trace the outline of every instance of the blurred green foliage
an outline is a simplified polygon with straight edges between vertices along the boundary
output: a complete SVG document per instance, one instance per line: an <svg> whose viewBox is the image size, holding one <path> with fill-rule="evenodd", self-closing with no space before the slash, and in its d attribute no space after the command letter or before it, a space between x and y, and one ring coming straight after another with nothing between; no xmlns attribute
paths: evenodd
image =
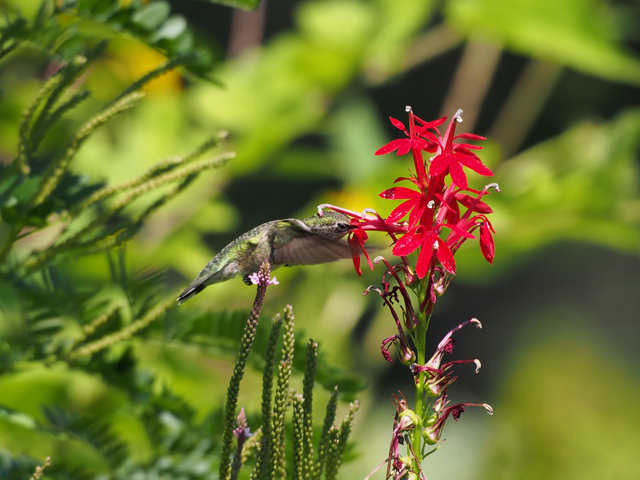
<svg viewBox="0 0 640 480"><path fill-rule="evenodd" d="M386 214L394 207L376 196L398 176L406 176L408 161L372 154L389 139L385 115L401 116L406 102L424 119L436 118L440 100L431 96L438 79L449 74L440 61L447 53L474 43L487 44L530 65L551 65L556 83L579 75L636 94L634 101L602 118L581 116L581 105L572 105L572 112L553 112L563 131L511 157L500 142L510 134L499 130L481 158L494 170L503 193L490 195L497 233L495 266L486 265L476 248L462 249L457 258L461 280L505 285L518 269L559 242L583 242L625 255L626 263L637 266L640 243L638 57L630 48L637 40L639 10L633 3L592 1L330 0L299 2L292 13L293 27L273 35L264 45L227 60L183 16L174 14L166 1L2 1L4 17L0 49L0 162L1 249L29 232L6 251L0 283L0 477L28 479L48 455L53 458L44 478L214 478L225 390L254 291L235 281L218 285L178 309L172 308L175 296L226 242L264 220L310 214L318 203L329 202L357 210L369 207ZM613 301L593 334L600 342L551 328L581 314L579 307L538 311L547 299L531 290L534 308L505 312L505 323L528 325L537 343L504 341L506 358L486 362L482 375L494 389L487 400L497 411L490 423L476 423L472 413L445 435L449 440L426 467L428 478L537 478L543 473L558 478L633 477L633 451L640 440L624 407L640 387L628 354L617 358L605 345L615 343L604 321L634 339L630 314ZM379 384L390 375L379 354L379 342L394 329L377 305L361 295L366 286L379 281L375 272L358 279L347 263L276 271L281 284L269 290L264 316L291 302L304 331L295 342L303 353L308 336L320 341L317 381L328 389L313 396L316 412L324 408L336 383L348 399L357 394L363 405L355 426L357 461L343 466L343 478L362 478L385 458L392 427L391 386ZM31 205L47 166L71 144L76 132L137 80L164 64L164 74L143 85L146 98L87 136L52 193L38 205ZM161 208L153 207L181 184L172 181L117 208L136 178L143 183L181 168L185 153L207 143L221 128L230 131L224 150L238 152L233 162L194 178ZM25 109L63 64L70 73L77 57L91 58L89 48L109 38L107 49L71 75L50 105L39 102L26 136L20 129ZM258 425L260 378L268 332L260 327L238 403L246 407L250 425ZM92 223L96 227L70 250L38 260ZM514 124L530 113L508 98L499 110L513 112L504 124ZM514 77L513 84L541 106L551 98ZM76 213L96 191L128 185ZM483 342L493 345L491 329L492 318L483 318ZM639 279L632 269L610 277L633 283ZM303 364L297 364L293 384L301 391ZM19 155L27 155L28 174L17 168ZM104 346L93 342L129 333ZM572 280L570 263L565 270L553 273ZM505 305L500 291L488 301ZM443 296L442 313L460 312L447 306ZM364 376L375 387L362 392Z"/></svg>

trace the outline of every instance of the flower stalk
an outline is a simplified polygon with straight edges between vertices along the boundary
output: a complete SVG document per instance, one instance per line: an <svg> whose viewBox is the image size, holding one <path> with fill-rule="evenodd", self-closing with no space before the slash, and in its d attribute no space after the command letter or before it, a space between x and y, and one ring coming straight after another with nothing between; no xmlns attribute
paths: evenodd
<svg viewBox="0 0 640 480"><path fill-rule="evenodd" d="M267 287L276 280L270 278L270 266L269 262L264 262L259 272L255 274L252 280L257 286L257 292L251 312L247 321L241 343L241 348L228 389L225 411L225 426L221 456L219 478L225 480L230 478L231 470L231 454L233 447L233 441L236 422L236 413L240 383L243 377L247 359L255 337L262 306L266 293Z"/></svg>
<svg viewBox="0 0 640 480"><path fill-rule="evenodd" d="M448 406L447 389L458 378L452 374L454 366L466 363L474 363L478 372L481 363L476 359L443 362L443 357L453 352L453 333L471 322L480 327L480 322L474 319L462 323L450 331L440 343L435 353L427 361L427 334L436 302L445 292L457 272L454 255L466 240L479 240L481 254L491 264L494 258L493 226L487 216L493 212L483 199L492 189L499 191L498 184L492 183L479 190L470 189L465 168L483 176L494 175L473 151L483 148L467 141L482 141L484 137L468 133L456 134L456 127L462 120L462 110L457 111L442 134L439 129L446 122L446 117L428 122L415 115L411 108L407 106L408 128L399 120L391 118L391 123L405 134L405 138L393 140L378 150L377 155L395 152L400 156L410 153L414 170L409 177L397 178L394 183L409 182L409 187L394 186L378 194L385 199L401 201L385 219L371 208L358 212L327 204L317 207L334 210L350 217L352 229L347 238L352 249L354 267L360 276L360 253L364 254L372 270L374 264L383 264L382 288L371 286L363 293L377 292L394 320L396 332L382 341L381 350L386 361L393 361L389 348L393 343L402 362L416 381L415 405L410 410L406 400L395 396L396 414L387 464L386 478L401 479L407 478L426 479L422 466L427 445L438 444L446 421L450 416L456 420L470 403ZM365 245L372 231L383 232L392 239L394 261L378 256L372 263ZM486 404L478 404L490 413L492 408Z"/></svg>

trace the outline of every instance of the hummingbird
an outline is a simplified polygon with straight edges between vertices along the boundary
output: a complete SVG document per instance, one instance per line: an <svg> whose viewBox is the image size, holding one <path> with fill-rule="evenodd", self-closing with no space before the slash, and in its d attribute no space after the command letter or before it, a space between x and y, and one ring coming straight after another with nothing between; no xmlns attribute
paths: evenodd
<svg viewBox="0 0 640 480"><path fill-rule="evenodd" d="M181 304L210 285L226 281L240 274L247 285L251 284L249 276L258 271L265 260L269 261L272 269L282 266L307 265L326 263L351 257L352 253L350 246L341 239L356 227L351 226L349 216L330 210L301 220L293 218L266 222L241 235L225 247L209 262L192 282L180 295L177 300Z"/></svg>

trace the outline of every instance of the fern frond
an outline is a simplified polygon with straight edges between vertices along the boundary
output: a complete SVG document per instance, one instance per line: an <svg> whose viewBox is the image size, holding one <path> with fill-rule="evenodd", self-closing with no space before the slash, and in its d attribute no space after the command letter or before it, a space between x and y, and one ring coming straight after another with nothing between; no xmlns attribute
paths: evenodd
<svg viewBox="0 0 640 480"><path fill-rule="evenodd" d="M67 358L70 362L82 357L90 356L108 347L130 338L139 331L147 328L150 324L159 319L171 308L177 306L174 295L177 297L179 292L174 293L151 309L141 318L135 321L120 331L105 336L95 341L81 347L71 352Z"/></svg>
<svg viewBox="0 0 640 480"><path fill-rule="evenodd" d="M32 201L30 206L35 207L42 203L51 193L58 183L62 175L65 171L79 148L95 130L119 114L133 107L144 95L142 92L133 92L118 101L95 116L83 125L79 130L68 146L58 158L51 162L44 176L38 192Z"/></svg>
<svg viewBox="0 0 640 480"><path fill-rule="evenodd" d="M106 198L119 192L124 192L140 185L151 178L155 177L159 172L181 164L185 164L205 153L207 151L219 144L222 139L226 138L227 132L222 131L195 149L185 155L173 157L159 162L154 165L146 172L137 178L123 182L117 185L107 186L95 192L88 198L69 213L70 216L75 216L79 213L85 210L94 204Z"/></svg>

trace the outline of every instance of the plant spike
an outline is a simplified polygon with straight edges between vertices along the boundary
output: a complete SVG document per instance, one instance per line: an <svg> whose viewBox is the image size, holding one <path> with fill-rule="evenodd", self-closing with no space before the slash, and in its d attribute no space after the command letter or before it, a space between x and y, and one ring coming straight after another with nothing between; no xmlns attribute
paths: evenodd
<svg viewBox="0 0 640 480"><path fill-rule="evenodd" d="M292 449L293 453L292 462L292 480L303 480L305 477L305 468L304 449L305 441L304 434L305 430L304 411L303 402L304 404L304 397L299 394L295 394L292 399L293 403L293 436Z"/></svg>
<svg viewBox="0 0 640 480"><path fill-rule="evenodd" d="M219 480L228 480L230 473L230 468L231 454L233 447L233 432L236 416L236 410L240 383L243 377L247 358L254 340L256 332L263 301L266 294L266 289L270 282L270 266L268 262L264 262L261 267L260 271L257 275L258 281L258 286L252 310L247 321L241 343L241 348L239 354L229 385L227 393L227 399L225 407L225 425L223 435L223 441L220 461ZM169 297L175 306L174 297Z"/></svg>
<svg viewBox="0 0 640 480"><path fill-rule="evenodd" d="M313 475L314 470L313 463L313 419L312 415L313 403L313 388L315 381L315 375L317 364L317 356L318 344L314 342L311 338L307 345L307 352L305 366L305 372L303 381L304 413L304 453L303 460L305 463L305 479L307 475Z"/></svg>
<svg viewBox="0 0 640 480"><path fill-rule="evenodd" d="M273 419L273 468L271 476L272 480L285 478L286 474L285 453L285 413L287 406L287 401L290 396L288 391L292 368L295 341L294 332L294 317L291 305L287 305L284 310L284 322L283 349L278 371L278 379L274 402Z"/></svg>
<svg viewBox="0 0 640 480"><path fill-rule="evenodd" d="M43 463L42 466L38 465L35 470L33 476L32 474L31 480L40 480L43 475L46 468L50 466L51 462L51 458L52 457L48 456Z"/></svg>
<svg viewBox="0 0 640 480"><path fill-rule="evenodd" d="M276 349L280 334L281 327L283 322L279 313L277 314L271 329L265 352L265 366L263 374L262 409L262 425L263 437L260 455L260 466L258 472L258 480L268 480L271 476L274 469L273 448L273 440L272 421L273 415L272 406L273 374L275 365Z"/></svg>
<svg viewBox="0 0 640 480"><path fill-rule="evenodd" d="M35 153L46 134L46 130L60 120L64 114L77 106L92 94L88 91L82 91L76 93L68 100L61 105L50 115L45 120L41 121L42 113L32 130L30 152Z"/></svg>
<svg viewBox="0 0 640 480"><path fill-rule="evenodd" d="M320 480L324 467L326 459L326 456L330 446L330 438L329 433L335 420L338 398L338 389L336 385L332 392L327 406L323 429L320 439L318 449L318 453L314 475L314 480Z"/></svg>
<svg viewBox="0 0 640 480"><path fill-rule="evenodd" d="M18 154L15 161L23 175L29 175L30 168L27 162L27 158L29 153L29 135L32 119L41 103L62 80L61 75L54 75L47 79L24 112L23 119L19 131L19 135Z"/></svg>
<svg viewBox="0 0 640 480"><path fill-rule="evenodd" d="M328 436L328 449L326 458L325 477L326 480L333 480L336 476L339 468L338 447L340 428L331 425Z"/></svg>
<svg viewBox="0 0 640 480"><path fill-rule="evenodd" d="M327 465L327 471L325 477L326 480L334 480L337 476L337 474L342 462L342 458L346 449L347 441L351 431L355 413L359 408L359 402L356 400L350 404L349 412L343 421L336 439L332 444L331 454L331 463Z"/></svg>

